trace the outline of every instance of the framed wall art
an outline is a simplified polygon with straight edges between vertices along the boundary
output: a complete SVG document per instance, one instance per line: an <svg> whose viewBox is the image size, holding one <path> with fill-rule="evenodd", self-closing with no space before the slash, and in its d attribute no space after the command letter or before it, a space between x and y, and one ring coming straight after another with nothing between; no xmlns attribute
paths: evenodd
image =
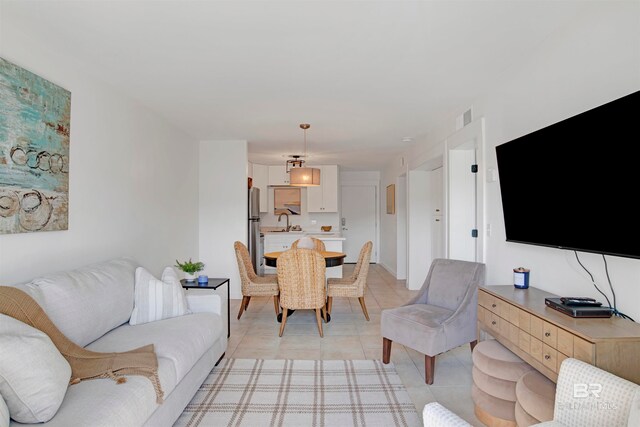
<svg viewBox="0 0 640 427"><path fill-rule="evenodd" d="M387 214L395 214L395 184L391 184L386 187L386 202Z"/></svg>
<svg viewBox="0 0 640 427"><path fill-rule="evenodd" d="M0 58L0 234L62 230L68 230L69 158L71 92L10 62Z"/></svg>

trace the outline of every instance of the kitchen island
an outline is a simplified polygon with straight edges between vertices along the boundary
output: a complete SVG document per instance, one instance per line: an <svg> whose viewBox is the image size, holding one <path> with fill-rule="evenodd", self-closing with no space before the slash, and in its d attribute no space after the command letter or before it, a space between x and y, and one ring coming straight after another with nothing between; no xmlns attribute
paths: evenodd
<svg viewBox="0 0 640 427"><path fill-rule="evenodd" d="M300 231L281 232L275 231L263 231L264 235L264 253L277 252L289 250L293 242L303 237L312 237L323 241L326 251L335 252L343 252L343 242L345 239L340 233L334 232L322 232ZM338 278L342 277L342 265L338 266L326 268L326 278ZM266 274L276 274L276 268L265 266L264 270Z"/></svg>

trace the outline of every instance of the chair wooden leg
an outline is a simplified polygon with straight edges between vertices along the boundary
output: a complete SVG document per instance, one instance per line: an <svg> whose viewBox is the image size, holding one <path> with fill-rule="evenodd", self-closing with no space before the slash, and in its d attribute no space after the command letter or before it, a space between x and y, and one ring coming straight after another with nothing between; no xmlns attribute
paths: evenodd
<svg viewBox="0 0 640 427"><path fill-rule="evenodd" d="M434 378L435 362L436 356L433 356L425 355L425 380L426 384L430 385L433 384Z"/></svg>
<svg viewBox="0 0 640 427"><path fill-rule="evenodd" d="M282 314L282 320L279 333L279 337L282 337L284 331L287 318L288 311L289 310L283 307Z"/></svg>
<svg viewBox="0 0 640 427"><path fill-rule="evenodd" d="M322 308L322 312L323 318L325 323L328 323L327 310L327 305L325 304Z"/></svg>
<svg viewBox="0 0 640 427"><path fill-rule="evenodd" d="M280 312L279 301L279 297L278 295L274 295L273 299L274 303L275 313L276 311L276 317Z"/></svg>
<svg viewBox="0 0 640 427"><path fill-rule="evenodd" d="M469 342L471 351L472 353L475 347L478 343L478 341L476 340Z"/></svg>
<svg viewBox="0 0 640 427"><path fill-rule="evenodd" d="M246 311L248 307L251 297L252 296L247 296L246 299L247 297L246 303L244 307L245 312Z"/></svg>
<svg viewBox="0 0 640 427"><path fill-rule="evenodd" d="M392 344L392 340L383 337L383 356L382 360L384 364L388 364L390 361L390 357Z"/></svg>
<svg viewBox="0 0 640 427"><path fill-rule="evenodd" d="M248 301L249 297L244 295L240 305L240 309L237 317L238 321L241 317L241 316L246 309L246 304L248 304Z"/></svg>
<svg viewBox="0 0 640 427"><path fill-rule="evenodd" d="M330 295L327 299L327 308L328 314L331 314L332 304L333 297L331 296Z"/></svg>
<svg viewBox="0 0 640 427"><path fill-rule="evenodd" d="M365 303L364 298L364 296L358 298L362 309L366 319L368 321L370 320Z"/></svg>
<svg viewBox="0 0 640 427"><path fill-rule="evenodd" d="M316 310L315 308L317 324L320 336L323 337L322 323L321 318L321 310L322 309L318 308Z"/></svg>

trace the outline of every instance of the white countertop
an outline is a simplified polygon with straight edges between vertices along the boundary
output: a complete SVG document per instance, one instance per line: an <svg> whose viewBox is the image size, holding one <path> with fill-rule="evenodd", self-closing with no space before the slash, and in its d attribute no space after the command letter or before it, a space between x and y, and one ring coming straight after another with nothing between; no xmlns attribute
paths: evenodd
<svg viewBox="0 0 640 427"><path fill-rule="evenodd" d="M318 231L314 232L310 231L292 231L288 232L268 231L261 231L266 236L280 236L313 237L323 241L336 240L334 241L340 240L342 241L347 240L338 232L324 232Z"/></svg>

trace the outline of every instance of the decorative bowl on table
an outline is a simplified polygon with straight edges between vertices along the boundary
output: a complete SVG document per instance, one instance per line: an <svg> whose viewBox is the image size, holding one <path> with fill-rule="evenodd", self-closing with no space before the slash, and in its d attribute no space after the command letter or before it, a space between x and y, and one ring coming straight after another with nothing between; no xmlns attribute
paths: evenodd
<svg viewBox="0 0 640 427"><path fill-rule="evenodd" d="M321 230L324 232L327 232L331 231L332 227L333 226L321 226Z"/></svg>

